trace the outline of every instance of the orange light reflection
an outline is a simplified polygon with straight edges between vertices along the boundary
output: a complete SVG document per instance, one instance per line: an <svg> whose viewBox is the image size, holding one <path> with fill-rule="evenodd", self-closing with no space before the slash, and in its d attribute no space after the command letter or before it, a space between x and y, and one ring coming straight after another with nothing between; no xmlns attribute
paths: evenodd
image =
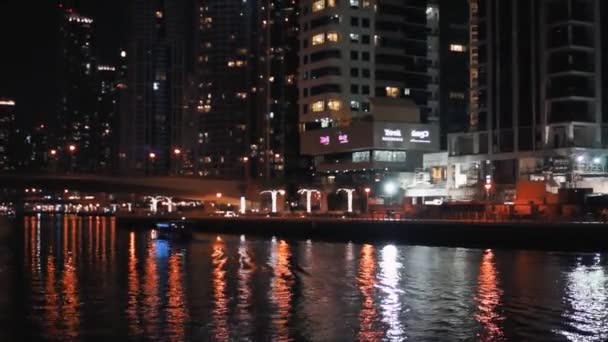
<svg viewBox="0 0 608 342"><path fill-rule="evenodd" d="M500 325L501 321L505 319L497 312L497 308L501 305L502 290L498 286L498 273L496 269L493 252L490 250L486 250L482 259L478 281L478 292L476 297L477 307L477 312L475 316L476 320L482 325L482 330L477 337L477 341L495 341L504 339L504 334Z"/></svg>

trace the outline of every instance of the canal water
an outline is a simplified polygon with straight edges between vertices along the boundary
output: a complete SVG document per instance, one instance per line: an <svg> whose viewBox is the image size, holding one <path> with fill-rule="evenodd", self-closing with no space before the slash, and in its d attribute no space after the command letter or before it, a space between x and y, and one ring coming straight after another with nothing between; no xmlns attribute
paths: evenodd
<svg viewBox="0 0 608 342"><path fill-rule="evenodd" d="M149 231L132 231L118 227L113 219L56 216L0 222L0 340L118 340L213 341L243 340L256 341L500 341L608 341L608 255L429 247L379 243L362 244L288 240L247 236L196 234L193 242L181 243L151 240Z"/></svg>

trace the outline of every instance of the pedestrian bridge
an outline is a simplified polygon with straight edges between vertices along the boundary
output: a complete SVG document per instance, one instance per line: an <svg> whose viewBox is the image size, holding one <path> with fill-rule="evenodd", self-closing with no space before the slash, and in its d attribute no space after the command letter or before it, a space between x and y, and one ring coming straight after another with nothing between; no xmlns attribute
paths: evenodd
<svg viewBox="0 0 608 342"><path fill-rule="evenodd" d="M190 177L155 176L142 176L138 177L126 176L107 176L72 174L0 174L0 188L42 188L52 190L61 190L65 189L96 192L152 194L187 198L193 200L222 202L227 203L237 203L246 185L241 181L209 179Z"/></svg>

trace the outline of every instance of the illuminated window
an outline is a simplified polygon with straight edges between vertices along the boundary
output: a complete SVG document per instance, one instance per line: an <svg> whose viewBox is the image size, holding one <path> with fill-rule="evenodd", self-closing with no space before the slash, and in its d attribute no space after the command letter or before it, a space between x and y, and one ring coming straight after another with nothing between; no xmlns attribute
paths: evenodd
<svg viewBox="0 0 608 342"><path fill-rule="evenodd" d="M337 0L327 0L327 7L336 7L336 4Z"/></svg>
<svg viewBox="0 0 608 342"><path fill-rule="evenodd" d="M339 41L339 37L337 32L328 32L327 35L327 41L332 42L337 42Z"/></svg>
<svg viewBox="0 0 608 342"><path fill-rule="evenodd" d="M314 46L322 44L325 42L325 35L323 34L317 34L312 37L312 45Z"/></svg>
<svg viewBox="0 0 608 342"><path fill-rule="evenodd" d="M323 10L325 7L325 0L317 0L319 1L315 1L312 5L312 11L315 12Z"/></svg>
<svg viewBox="0 0 608 342"><path fill-rule="evenodd" d="M329 109L329 110L334 111L339 111L341 108L341 101L337 100L332 100L328 101L327 105Z"/></svg>
<svg viewBox="0 0 608 342"><path fill-rule="evenodd" d="M386 87L386 95L389 97L395 97L393 98L399 97L399 88L395 87Z"/></svg>
<svg viewBox="0 0 608 342"><path fill-rule="evenodd" d="M314 102L311 107L313 112L320 112L324 111L324 102L322 101L316 101L318 102Z"/></svg>
<svg viewBox="0 0 608 342"><path fill-rule="evenodd" d="M354 43L358 43L359 41L359 34L354 33L350 33L350 41Z"/></svg>
<svg viewBox="0 0 608 342"><path fill-rule="evenodd" d="M465 98L465 94L461 92L450 92L449 94L449 98L452 99L463 99Z"/></svg>
<svg viewBox="0 0 608 342"><path fill-rule="evenodd" d="M457 52L465 52L466 50L466 46L459 44L450 44L450 51Z"/></svg>

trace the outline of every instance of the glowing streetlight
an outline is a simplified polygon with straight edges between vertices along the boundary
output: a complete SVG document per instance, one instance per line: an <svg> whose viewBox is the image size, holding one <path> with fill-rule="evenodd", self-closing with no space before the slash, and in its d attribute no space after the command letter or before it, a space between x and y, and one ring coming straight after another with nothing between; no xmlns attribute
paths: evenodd
<svg viewBox="0 0 608 342"><path fill-rule="evenodd" d="M271 195L272 207L271 211L273 212L271 213L276 213L277 211L277 195L279 194L284 195L286 191L282 190L266 190L264 191L263 191L259 194L267 194L267 193Z"/></svg>
<svg viewBox="0 0 608 342"><path fill-rule="evenodd" d="M54 157L55 156L57 155L57 150L53 149L50 150L50 155Z"/></svg>
<svg viewBox="0 0 608 342"><path fill-rule="evenodd" d="M181 149L177 148L176 147L173 151L174 155L178 156L182 153Z"/></svg>
<svg viewBox="0 0 608 342"><path fill-rule="evenodd" d="M219 193L216 193L216 197L219 199L222 198L223 194L221 192L217 192Z"/></svg>
<svg viewBox="0 0 608 342"><path fill-rule="evenodd" d="M152 152L150 152L149 155L148 155L151 160L154 160L156 157L156 153Z"/></svg>
<svg viewBox="0 0 608 342"><path fill-rule="evenodd" d="M76 146L73 144L72 144L68 146L69 151L73 153L74 152L76 151Z"/></svg>
<svg viewBox="0 0 608 342"><path fill-rule="evenodd" d="M396 193L397 189L396 184L392 182L388 182L384 184L384 191L386 195L392 196Z"/></svg>
<svg viewBox="0 0 608 342"><path fill-rule="evenodd" d="M312 195L313 193L320 194L320 191L316 190L308 189L302 189L297 192L300 194L306 194L307 209L307 213L311 213L312 210L311 205L312 199Z"/></svg>
<svg viewBox="0 0 608 342"><path fill-rule="evenodd" d="M348 203L348 212L351 213L353 212L353 204L352 206L353 200L353 193L357 190L353 189L346 189L342 188L337 190L338 193L342 192L346 192L347 193Z"/></svg>

